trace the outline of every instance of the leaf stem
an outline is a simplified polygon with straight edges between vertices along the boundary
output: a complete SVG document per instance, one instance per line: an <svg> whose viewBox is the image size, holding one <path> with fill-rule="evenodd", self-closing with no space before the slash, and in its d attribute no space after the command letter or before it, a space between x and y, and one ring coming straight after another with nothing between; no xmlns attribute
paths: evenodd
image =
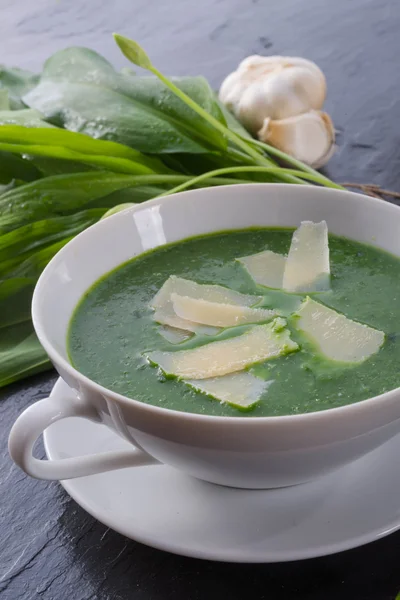
<svg viewBox="0 0 400 600"><path fill-rule="evenodd" d="M261 148L266 151L270 155L272 155L289 164L294 166L297 169L315 176L318 176L320 184L328 187L332 187L332 181L328 178L309 166L295 158L276 148L259 140L253 139L248 142ZM335 184L335 186L342 190L346 188Z"/></svg>
<svg viewBox="0 0 400 600"><path fill-rule="evenodd" d="M207 179L207 180L222 175L235 173L250 172L270 174L279 177L284 174L301 178L318 183L319 183L319 176L311 173L305 173L300 171L278 167L265 167L250 166L246 167L232 167L217 169L206 173L191 179L188 181L179 185L174 188L163 193L159 197L183 191L188 188L198 184ZM329 182L329 187L342 190L342 187L330 181ZM258 182L250 182L254 184Z"/></svg>

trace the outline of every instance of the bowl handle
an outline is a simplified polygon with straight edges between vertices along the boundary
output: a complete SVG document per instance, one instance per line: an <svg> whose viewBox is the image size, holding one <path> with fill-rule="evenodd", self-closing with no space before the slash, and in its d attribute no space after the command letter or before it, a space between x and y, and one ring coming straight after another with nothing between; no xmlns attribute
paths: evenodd
<svg viewBox="0 0 400 600"><path fill-rule="evenodd" d="M64 396L47 398L40 401L27 408L18 418L12 427L9 438L9 452L14 462L26 473L35 478L45 480L65 480L130 467L159 464L157 460L142 450L136 449L124 451L115 451L58 460L40 460L34 457L32 452L35 442L47 427L59 420L71 417L81 417L96 422L100 422L96 409L80 398Z"/></svg>

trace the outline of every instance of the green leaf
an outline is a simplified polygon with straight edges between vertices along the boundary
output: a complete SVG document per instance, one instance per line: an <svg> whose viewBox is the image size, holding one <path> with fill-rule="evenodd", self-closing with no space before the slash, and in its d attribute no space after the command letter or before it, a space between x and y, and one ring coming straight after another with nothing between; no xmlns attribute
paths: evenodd
<svg viewBox="0 0 400 600"><path fill-rule="evenodd" d="M14 125L0 125L0 149L11 152L69 160L76 162L80 161L98 167L107 168L113 172L138 173L169 172L159 159L148 157L137 151L118 143L93 139L86 135L56 128L31 128Z"/></svg>
<svg viewBox="0 0 400 600"><path fill-rule="evenodd" d="M226 121L228 128L239 135L243 138L251 140L253 139L249 133L234 116L226 107L223 103L221 103L216 97L216 101L217 101Z"/></svg>
<svg viewBox="0 0 400 600"><path fill-rule="evenodd" d="M59 146L42 146L31 144L16 144L0 142L0 151L4 151L18 154L70 160L76 163L80 161L85 164L91 165L100 168L107 169L112 172L130 174L150 174L155 172L153 169L141 163L125 159L106 156L84 154Z"/></svg>
<svg viewBox="0 0 400 600"><path fill-rule="evenodd" d="M37 280L42 271L55 254L71 240L73 236L68 236L36 252L17 266L12 273L12 277L18 279L25 278L35 280ZM0 282L0 287L1 289L2 282Z"/></svg>
<svg viewBox="0 0 400 600"><path fill-rule="evenodd" d="M48 177L12 190L0 195L0 233L4 233L13 229L31 222L71 213L81 209L94 200L115 191L135 184L136 180L135 176L122 175L100 172L89 172L76 174Z"/></svg>
<svg viewBox="0 0 400 600"><path fill-rule="evenodd" d="M14 179L20 179L26 181L33 181L41 177L41 173L29 160L23 159L14 155L9 152L0 151L0 183L7 183ZM15 124L23 127L16 127L16 129L26 129L28 127L38 128L36 127L53 129L53 127L42 120L42 115L37 111L33 109L25 109L19 110L0 110L0 125L6 124L9 126ZM0 87L0 92L8 92Z"/></svg>
<svg viewBox="0 0 400 600"><path fill-rule="evenodd" d="M30 320L31 300L34 287L41 273L45 267L58 251L72 239L72 237L66 237L60 241L43 248L19 264L12 272L12 278L0 280L0 329ZM2 338L3 332L0 333Z"/></svg>
<svg viewBox="0 0 400 600"><path fill-rule="evenodd" d="M91 172L47 177L4 193L0 197L0 234L5 233L34 221L69 214L90 206L92 208L96 206L93 202L118 190L137 186L158 185L176 185L185 182L188 177L177 175L160 174L152 175L123 175L97 171Z"/></svg>
<svg viewBox="0 0 400 600"><path fill-rule="evenodd" d="M26 128L28 127L37 128L46 128L51 129L54 127L50 124L45 122L42 115L37 110L25 108L21 110L6 110L4 109L0 110L0 125L5 125L5 124L22 126Z"/></svg>
<svg viewBox="0 0 400 600"><path fill-rule="evenodd" d="M221 134L177 98L158 79L151 77L139 77L117 73L107 61L95 52L84 48L69 48L55 54L47 60L38 86L24 96L24 100L29 106L38 110L52 123L73 131L80 131L93 137L117 141L143 152L157 154L168 152L202 152L206 149L226 149L226 141ZM173 79L177 86L219 121L226 123L221 110L207 81L200 76Z"/></svg>
<svg viewBox="0 0 400 600"><path fill-rule="evenodd" d="M0 111L9 111L10 109L10 105L8 91L5 89L1 89L0 87Z"/></svg>
<svg viewBox="0 0 400 600"><path fill-rule="evenodd" d="M6 261L14 260L20 262L29 257L31 253L35 252L44 247L68 237L76 235L99 220L107 209L98 208L94 208L79 212L73 215L51 218L31 223L0 236L0 277L2 276Z"/></svg>
<svg viewBox="0 0 400 600"><path fill-rule="evenodd" d="M0 195L4 193L9 190L14 188L14 181L13 179L10 183L6 184L0 184Z"/></svg>
<svg viewBox="0 0 400 600"><path fill-rule="evenodd" d="M139 186L130 188L122 189L96 200L88 206L102 207L107 208L113 207L122 204L130 203L137 204L159 196L162 193L169 188L153 186L143 186Z"/></svg>
<svg viewBox="0 0 400 600"><path fill-rule="evenodd" d="M26 377L52 368L52 364L49 360L47 355L38 340L34 332L32 323L29 321L3 329L0 338L0 388Z"/></svg>
<svg viewBox="0 0 400 600"><path fill-rule="evenodd" d="M17 278L13 278L0 281L0 340L3 336L3 330L4 328L31 320L31 304L33 292L37 279L30 277L21 277Z"/></svg>
<svg viewBox="0 0 400 600"><path fill-rule="evenodd" d="M29 163L36 168L40 176L48 177L49 176L78 173L81 173L98 169L96 166L87 164L82 162L38 156L29 156L25 155L25 162ZM19 158L15 155L12 155L16 158Z"/></svg>
<svg viewBox="0 0 400 600"><path fill-rule="evenodd" d="M5 125L0 127L0 141L22 144L33 144L38 145L61 146L78 152L82 154L119 157L129 159L135 161L144 161L148 160L150 165L152 160L135 150L122 144L92 138L87 135L62 129L57 128L41 121L44 128L30 129L25 126L7 126ZM40 114L32 109L24 111L10 111L10 114L33 112ZM1 121L1 111L0 113L0 123Z"/></svg>
<svg viewBox="0 0 400 600"><path fill-rule="evenodd" d="M141 46L133 40L119 34L115 33L113 35L114 39L122 52L132 63L138 66L148 70L153 66L147 54Z"/></svg>
<svg viewBox="0 0 400 600"><path fill-rule="evenodd" d="M4 280L0 282L0 301L6 300L9 297L16 294L27 286L30 281L29 278L12 278L14 279Z"/></svg>
<svg viewBox="0 0 400 600"><path fill-rule="evenodd" d="M215 153L211 153L199 155L180 153L179 154L167 155L163 157L164 163L171 168L177 171L190 175L199 175L218 168L243 165L244 161L239 160L233 155L223 155Z"/></svg>
<svg viewBox="0 0 400 600"><path fill-rule="evenodd" d="M19 110L25 108L25 105L21 99L21 97L25 94L37 84L39 80L39 76L24 70L16 68L8 68L3 65L0 65L0 89L4 89L8 91L11 110Z"/></svg>
<svg viewBox="0 0 400 600"><path fill-rule="evenodd" d="M135 203L123 203L110 209L102 216L102 220L117 213L132 207L136 205Z"/></svg>
<svg viewBox="0 0 400 600"><path fill-rule="evenodd" d="M10 153L0 151L0 184L7 184L16 179L30 182L40 178L41 174L39 170L30 161Z"/></svg>
<svg viewBox="0 0 400 600"><path fill-rule="evenodd" d="M19 265L21 261L21 257L14 257L2 261L0 264L0 278L6 278L10 272L11 272ZM30 255L26 256L27 257Z"/></svg>

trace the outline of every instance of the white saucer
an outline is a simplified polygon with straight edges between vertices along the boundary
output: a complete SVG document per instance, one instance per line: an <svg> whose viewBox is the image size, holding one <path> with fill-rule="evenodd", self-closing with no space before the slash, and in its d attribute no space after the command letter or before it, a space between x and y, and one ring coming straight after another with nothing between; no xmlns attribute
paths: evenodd
<svg viewBox="0 0 400 600"><path fill-rule="evenodd" d="M238 562L277 562L303 559L325 555L356 547L387 535L400 528L400 434L376 451L327 477L305 485L270 491L255 491L232 489L202 482L184 475L172 468L162 465L127 469L63 482L63 486L73 499L102 523L128 537L153 547L179 554L205 559ZM108 450L126 449L129 445L105 427L79 418L70 418L54 424L46 431L44 438L48 459L64 458ZM59 379L52 392L52 396L70 393L67 385Z"/></svg>

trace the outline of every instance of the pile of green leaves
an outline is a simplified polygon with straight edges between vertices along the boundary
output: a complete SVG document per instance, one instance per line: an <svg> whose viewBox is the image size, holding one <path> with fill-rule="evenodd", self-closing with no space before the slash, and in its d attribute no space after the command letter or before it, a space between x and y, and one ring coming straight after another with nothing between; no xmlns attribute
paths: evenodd
<svg viewBox="0 0 400 600"><path fill-rule="evenodd" d="M142 49L132 40L116 35L115 39L125 56L135 64L150 71L153 76L140 77L129 71L118 73L103 57L86 48L71 48L58 52L48 59L40 76L19 69L0 67L0 387L52 366L34 334L30 313L30 306L33 289L45 265L73 237L109 213L152 198L193 187L251 182L284 182L303 184L311 181L324 186L339 187L320 174L273 148L253 140L219 102L204 77L167 78L156 69ZM284 160L285 168L276 163Z"/></svg>

